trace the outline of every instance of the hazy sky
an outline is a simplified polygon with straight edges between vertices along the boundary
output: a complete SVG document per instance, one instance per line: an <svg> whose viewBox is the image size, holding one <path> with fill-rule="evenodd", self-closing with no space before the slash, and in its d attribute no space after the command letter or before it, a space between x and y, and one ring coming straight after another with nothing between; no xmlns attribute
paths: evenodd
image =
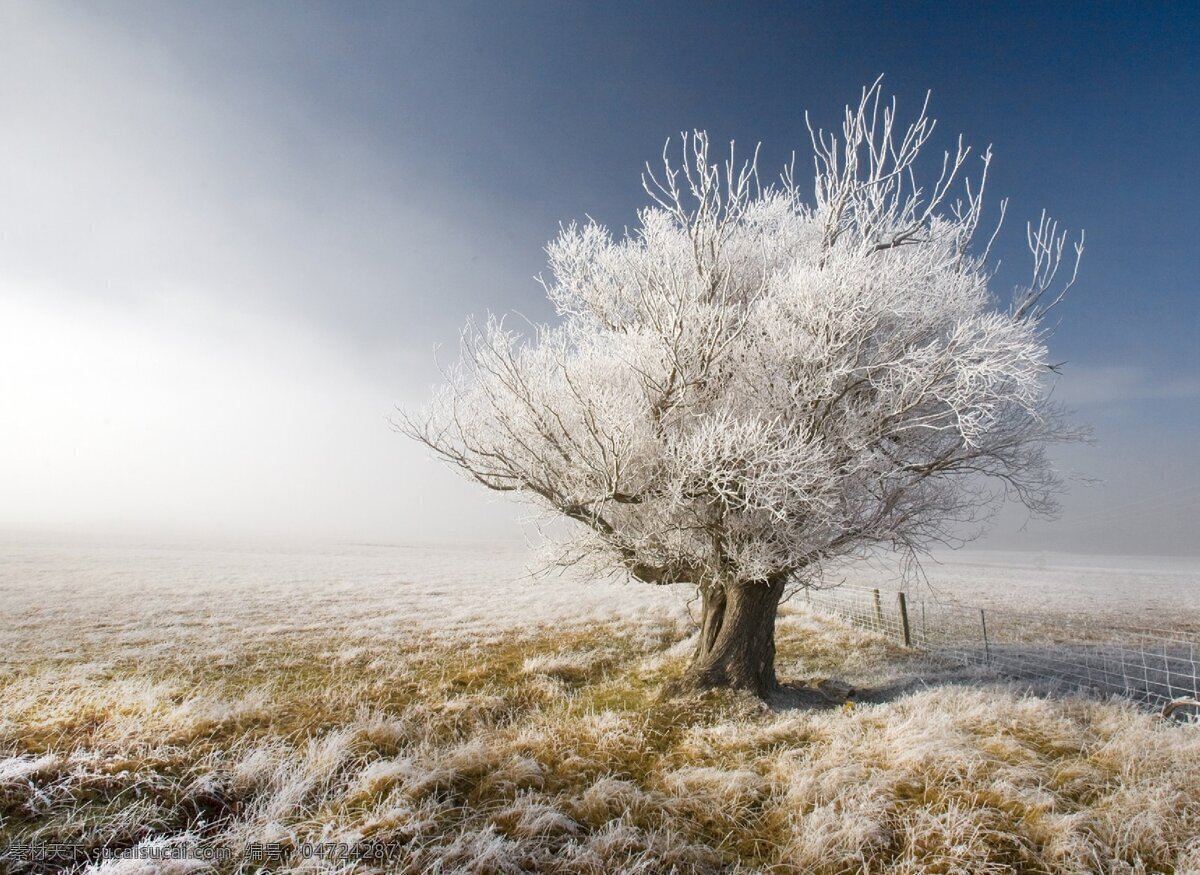
<svg viewBox="0 0 1200 875"><path fill-rule="evenodd" d="M1200 125L1196 5L1139 4L593 3L65 3L6 1L0 11L0 528L310 535L364 540L513 535L513 509L463 482L386 427L392 404L421 402L434 379L433 344L452 345L466 316L494 310L551 318L534 277L560 221L589 215L620 228L643 202L638 170L679 130L705 127L717 141L762 142L765 172L806 151L803 110L825 125L878 74L911 110L929 88L943 146L956 134L995 151L991 205L1010 197L999 292L1024 279L1023 222L1044 207L1089 238L1081 276L1051 347L1066 367L1058 392L1095 428L1098 446L1063 453L1064 466L1105 481L1071 495L1062 520L1020 528L1020 514L1005 516L982 546L1110 552L1200 554L1200 293L1200 193L1195 158Z"/></svg>

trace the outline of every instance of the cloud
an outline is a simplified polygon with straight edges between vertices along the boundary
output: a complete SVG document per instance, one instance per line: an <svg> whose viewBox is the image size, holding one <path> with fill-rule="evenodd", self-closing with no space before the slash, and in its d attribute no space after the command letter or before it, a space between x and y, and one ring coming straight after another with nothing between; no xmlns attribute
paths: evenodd
<svg viewBox="0 0 1200 875"><path fill-rule="evenodd" d="M10 37L0 58L0 80L5 83L5 125L0 137L0 275L57 294L103 299L116 306L153 308L172 296L201 296L259 314L280 311L310 321L350 345L377 350L449 334L480 301L507 293L504 277L523 276L504 236L522 221L511 209L481 202L452 178L430 177L417 154L399 148L403 138L380 140L371 132L345 127L272 71L247 71L232 84L212 69L196 67L155 37L77 7L17 2L0 10L0 26Z"/></svg>
<svg viewBox="0 0 1200 875"><path fill-rule="evenodd" d="M385 420L393 390L361 380L330 345L308 330L230 313L199 300L169 308L153 319L133 318L92 305L30 304L0 291L0 409L5 410L0 471L0 526L312 535L400 539L445 536L449 519L476 535L516 536L511 510L480 502L474 489L443 468L428 464L420 450L390 430Z"/></svg>
<svg viewBox="0 0 1200 875"><path fill-rule="evenodd" d="M1069 364L1055 386L1055 397L1074 407L1103 406L1145 401L1165 400L1192 401L1200 399L1200 376L1180 375L1164 378L1136 365L1073 366Z"/></svg>
<svg viewBox="0 0 1200 875"><path fill-rule="evenodd" d="M385 425L394 402L423 398L435 375L431 352L436 339L450 339L490 278L504 273L503 239L484 232L505 223L443 180L421 180L419 167L306 112L304 100L249 77L231 94L210 73L191 68L159 41L78 7L16 2L0 8L0 28L8 37L0 62L7 120L0 134L0 470L0 525L328 534L400 538L453 534L513 534L512 510L492 505Z"/></svg>

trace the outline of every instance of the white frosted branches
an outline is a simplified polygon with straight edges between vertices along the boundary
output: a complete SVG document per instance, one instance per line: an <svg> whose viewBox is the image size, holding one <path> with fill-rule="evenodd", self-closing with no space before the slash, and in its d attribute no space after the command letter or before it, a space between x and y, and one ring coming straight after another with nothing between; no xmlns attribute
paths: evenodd
<svg viewBox="0 0 1200 875"><path fill-rule="evenodd" d="M1036 512L1051 513L1059 483L1043 452L1049 442L1078 437L1049 398L1049 361L1039 321L1071 283L1054 290L1066 238L1045 216L1030 235L1035 277L1006 311L991 296L987 250L973 252L990 152L975 185L962 180L969 149L945 153L931 185L919 181L917 159L935 126L923 109L914 124L899 128L894 103L883 105L877 82L846 115L841 137L815 131L816 198L806 203L790 171L780 187L759 187L756 161L713 163L705 134L684 136L681 161L643 176L654 204L640 212L638 227L620 239L595 223L567 226L548 247L550 277L544 284L560 315L560 323L520 335L494 319L464 331L461 357L429 408L400 416L399 427L488 488L523 494L551 515L568 517L582 526L573 547L649 581L754 580L800 572L822 560L883 543L914 550L986 518L1005 496L1014 496Z"/></svg>

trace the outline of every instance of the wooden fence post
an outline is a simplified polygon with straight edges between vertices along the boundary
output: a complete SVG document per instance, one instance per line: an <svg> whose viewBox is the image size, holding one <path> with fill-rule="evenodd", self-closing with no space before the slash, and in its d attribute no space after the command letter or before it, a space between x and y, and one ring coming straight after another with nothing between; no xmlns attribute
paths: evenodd
<svg viewBox="0 0 1200 875"><path fill-rule="evenodd" d="M873 591L873 598L875 615L877 626L881 632L884 628L884 620L882 607L880 590L876 587Z"/></svg>
<svg viewBox="0 0 1200 875"><path fill-rule="evenodd" d="M904 647L912 647L910 627L907 608L906 597L904 592L898 592L898 602L900 615Z"/></svg>
<svg viewBox="0 0 1200 875"><path fill-rule="evenodd" d="M982 607L980 610L981 621L983 636L983 641L985 649L985 664L990 664L990 647L988 637L985 611Z"/></svg>

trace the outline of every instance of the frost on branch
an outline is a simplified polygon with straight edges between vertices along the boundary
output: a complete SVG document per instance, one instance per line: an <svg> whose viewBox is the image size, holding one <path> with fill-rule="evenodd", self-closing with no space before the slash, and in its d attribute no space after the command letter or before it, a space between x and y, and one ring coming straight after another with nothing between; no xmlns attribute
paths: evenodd
<svg viewBox="0 0 1200 875"><path fill-rule="evenodd" d="M1050 398L1050 369L1042 318L1070 283L1055 287L1065 239L1048 218L1029 232L1035 263L1033 283L1007 309L993 298L987 247L975 244L990 153L982 155L978 183L963 180L971 154L960 142L928 183L918 179L918 159L935 126L925 113L903 128L875 83L846 114L840 136L814 130L815 200L807 200L790 169L777 186L760 187L756 160L713 162L705 134L684 135L678 164L665 149L662 169L648 170L643 181L653 203L639 213L638 227L619 238L598 224L568 225L548 247L550 276L544 284L561 321L520 334L498 318L466 328L460 358L427 410L402 414L398 426L482 485L526 497L549 515L577 523L570 554L651 582L692 582L701 588L803 577L823 560L883 545L914 551L984 521L1006 497L1015 497L1037 514L1052 514L1060 484L1043 452L1048 443L1078 437Z"/></svg>

